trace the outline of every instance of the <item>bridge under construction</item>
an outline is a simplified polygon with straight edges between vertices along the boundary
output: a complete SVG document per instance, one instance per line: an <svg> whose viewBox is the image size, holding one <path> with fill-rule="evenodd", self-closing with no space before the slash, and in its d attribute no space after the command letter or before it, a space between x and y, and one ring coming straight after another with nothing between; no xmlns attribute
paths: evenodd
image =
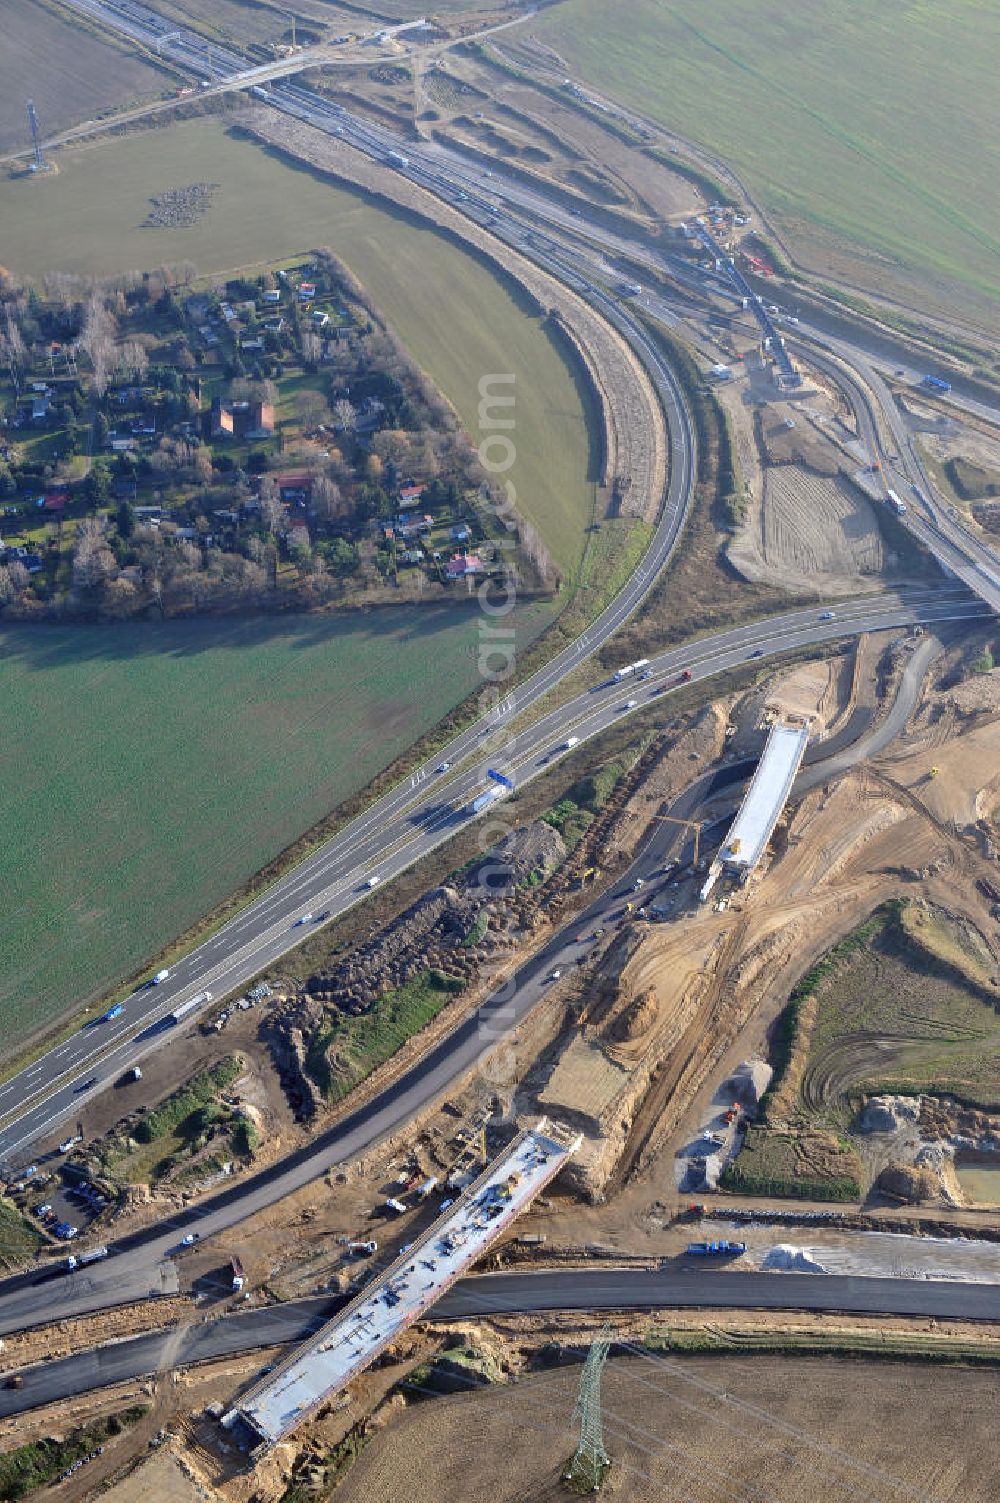
<svg viewBox="0 0 1000 1503"><path fill-rule="evenodd" d="M582 1141L543 1119L532 1129L522 1131L506 1149L416 1241L317 1333L252 1389L223 1417L222 1424L255 1459L284 1438L367 1367L475 1263L564 1166Z"/></svg>
<svg viewBox="0 0 1000 1503"><path fill-rule="evenodd" d="M710 869L700 895L702 902L707 899L719 878L724 875L740 882L746 881L763 855L794 784L809 738L809 726L778 721L772 726L762 755L728 835Z"/></svg>

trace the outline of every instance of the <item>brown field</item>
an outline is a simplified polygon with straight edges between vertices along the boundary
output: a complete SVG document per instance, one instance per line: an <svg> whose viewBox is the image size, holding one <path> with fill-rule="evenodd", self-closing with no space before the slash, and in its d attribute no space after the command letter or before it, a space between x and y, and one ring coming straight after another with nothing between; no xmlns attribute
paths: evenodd
<svg viewBox="0 0 1000 1503"><path fill-rule="evenodd" d="M920 1498L931 1503L987 1503L997 1496L994 1433L995 1373L807 1358L717 1359L614 1359L605 1370L603 1389L604 1437L613 1462L601 1496L637 1503L682 1499L689 1503L716 1503L725 1497L817 1501L856 1497L874 1503ZM528 1378L510 1387L420 1404L394 1420L370 1444L336 1495L344 1503L436 1503L443 1498L465 1503L554 1503L569 1496L559 1480L576 1442L571 1418L581 1371L573 1367Z"/></svg>
<svg viewBox="0 0 1000 1503"><path fill-rule="evenodd" d="M56 17L35 0L23 0L2 6L3 38L0 48L0 152L9 152L29 143L25 99L33 97L45 137L51 136L75 123L127 103L160 93L171 86L171 76L137 57L99 40L95 34ZM3 238L0 232L0 263L3 259Z"/></svg>

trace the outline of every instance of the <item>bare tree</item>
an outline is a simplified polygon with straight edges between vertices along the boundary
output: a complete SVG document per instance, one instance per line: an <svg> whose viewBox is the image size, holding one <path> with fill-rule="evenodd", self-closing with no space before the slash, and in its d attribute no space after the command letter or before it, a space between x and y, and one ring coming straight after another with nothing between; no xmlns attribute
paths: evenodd
<svg viewBox="0 0 1000 1503"><path fill-rule="evenodd" d="M77 529L72 565L74 587L83 590L91 589L112 576L116 571L115 559L107 543L108 522L105 516L84 517Z"/></svg>
<svg viewBox="0 0 1000 1503"><path fill-rule="evenodd" d="M348 398L341 398L336 401L333 408L333 414L336 427L350 434L355 430L357 418L356 410Z"/></svg>
<svg viewBox="0 0 1000 1503"><path fill-rule="evenodd" d="M326 474L318 474L313 481L311 497L313 511L318 519L328 520L343 513L343 503L342 494L339 486Z"/></svg>
<svg viewBox="0 0 1000 1503"><path fill-rule="evenodd" d="M275 480L270 476L264 476L261 481L259 496L262 521L265 529L274 536L281 528L284 522L284 510Z"/></svg>

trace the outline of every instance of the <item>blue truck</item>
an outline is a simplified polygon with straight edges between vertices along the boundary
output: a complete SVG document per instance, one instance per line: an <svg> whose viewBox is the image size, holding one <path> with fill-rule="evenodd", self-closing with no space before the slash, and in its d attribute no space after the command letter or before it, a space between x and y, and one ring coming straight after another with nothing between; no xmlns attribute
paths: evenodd
<svg viewBox="0 0 1000 1503"><path fill-rule="evenodd" d="M944 392L950 392L952 388L951 383L941 378L929 374L923 376L921 383L922 386L930 390Z"/></svg>
<svg viewBox="0 0 1000 1503"><path fill-rule="evenodd" d="M122 1015L124 1011L124 1005L120 1003L112 1006L102 1016L100 1021L111 1021Z"/></svg>
<svg viewBox="0 0 1000 1503"><path fill-rule="evenodd" d="M746 1243L724 1239L708 1241L696 1241L688 1244L686 1251L688 1256L706 1257L740 1256L746 1252Z"/></svg>

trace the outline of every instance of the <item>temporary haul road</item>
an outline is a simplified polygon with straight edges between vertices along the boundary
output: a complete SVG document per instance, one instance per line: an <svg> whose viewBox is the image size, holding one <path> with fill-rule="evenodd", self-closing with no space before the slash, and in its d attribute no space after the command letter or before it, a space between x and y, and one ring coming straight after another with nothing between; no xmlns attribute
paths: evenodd
<svg viewBox="0 0 1000 1503"><path fill-rule="evenodd" d="M207 989L221 998L301 943L304 927L297 922L305 913L328 911L333 919L365 896L372 876L385 883L452 836L468 819L467 804L487 784L479 764L439 777L429 763L415 777L378 801L175 966L166 983L134 992L119 1019L91 1023L0 1087L0 1105L11 1117L0 1137L0 1158L13 1169L19 1154L81 1109L85 1102L172 1035L169 1014L183 1001ZM986 608L957 588L881 594L841 604L833 620L821 620L814 606L725 631L664 653L649 661L649 680L604 684L578 695L521 731L499 759L518 786L543 772L563 753L568 737L590 738L630 714L681 687L685 671L694 683L743 664L758 651L768 657L853 635L905 625L981 617ZM502 724L472 726L445 751L455 764L476 754ZM551 664L511 695L513 715L548 692ZM587 641L573 645L558 661L580 662L592 649ZM430 1101L433 1092L414 1104L414 1110Z"/></svg>
<svg viewBox="0 0 1000 1503"><path fill-rule="evenodd" d="M602 1267L480 1276L460 1281L424 1318L430 1320L467 1320L519 1313L686 1309L801 1310L850 1314L917 1317L923 1320L1000 1321L1000 1286L993 1284L802 1274L782 1274L675 1268L655 1270ZM322 1297L296 1301L124 1340L22 1370L23 1389L0 1389L0 1418L113 1384L261 1348L303 1341L316 1332L345 1302Z"/></svg>

